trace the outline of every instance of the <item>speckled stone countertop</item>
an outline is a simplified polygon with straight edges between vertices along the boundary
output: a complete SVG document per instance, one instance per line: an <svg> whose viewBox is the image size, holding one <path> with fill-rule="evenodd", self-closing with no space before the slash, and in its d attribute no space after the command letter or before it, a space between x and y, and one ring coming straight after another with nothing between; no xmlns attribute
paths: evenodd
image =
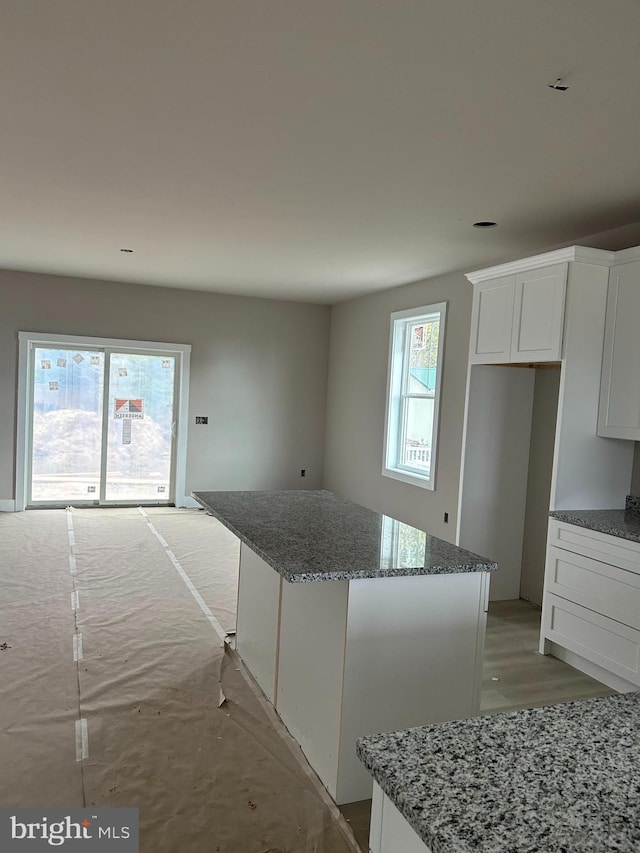
<svg viewBox="0 0 640 853"><path fill-rule="evenodd" d="M640 849L640 692L501 714L365 737L357 741L357 753L384 791L433 853L607 853L637 853Z"/></svg>
<svg viewBox="0 0 640 853"><path fill-rule="evenodd" d="M640 501L637 497L627 496L625 509L603 510L574 510L554 511L550 512L550 516L560 521L640 543Z"/></svg>
<svg viewBox="0 0 640 853"><path fill-rule="evenodd" d="M389 517L384 516L323 490L288 490L284 491L244 491L192 492L194 499L289 582L309 582L399 576L492 571L498 567L496 563Z"/></svg>

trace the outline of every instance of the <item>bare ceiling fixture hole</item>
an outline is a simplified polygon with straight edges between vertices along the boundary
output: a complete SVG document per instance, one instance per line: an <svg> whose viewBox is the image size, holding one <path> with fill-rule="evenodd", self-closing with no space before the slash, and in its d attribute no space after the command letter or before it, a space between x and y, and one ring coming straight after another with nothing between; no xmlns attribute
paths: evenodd
<svg viewBox="0 0 640 853"><path fill-rule="evenodd" d="M486 229L496 227L497 223L493 221L480 221L473 223L473 228Z"/></svg>
<svg viewBox="0 0 640 853"><path fill-rule="evenodd" d="M121 247L120 252L127 253L133 253L133 249L127 248L122 248Z"/></svg>
<svg viewBox="0 0 640 853"><path fill-rule="evenodd" d="M566 91L570 88L561 77L556 79L555 83L548 84L548 88L558 91L562 91L562 92Z"/></svg>

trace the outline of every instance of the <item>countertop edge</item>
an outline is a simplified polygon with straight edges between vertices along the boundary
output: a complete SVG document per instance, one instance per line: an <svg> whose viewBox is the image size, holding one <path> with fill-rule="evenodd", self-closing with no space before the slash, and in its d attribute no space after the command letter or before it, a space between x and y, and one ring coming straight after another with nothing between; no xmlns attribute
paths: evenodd
<svg viewBox="0 0 640 853"><path fill-rule="evenodd" d="M430 849L431 853L447 853L442 848L437 838L435 838L425 825L421 824L407 808L405 811L405 802L398 803L395 793L390 785L386 782L382 770L376 766L369 763L362 754L361 742L364 738L359 738L356 742L356 755L371 776L398 811L411 827L422 842Z"/></svg>
<svg viewBox="0 0 640 853"><path fill-rule="evenodd" d="M557 521L586 529L631 542L640 543L640 516L637 512L629 513L623 508L604 510L554 510L549 512L549 517Z"/></svg>
<svg viewBox="0 0 640 853"><path fill-rule="evenodd" d="M445 763L455 761L455 751L470 742L484 744L474 759L479 766L490 768L483 781L486 786L492 775L504 772L499 765L492 770L492 752L503 754L502 744L504 737L515 731L522 732L513 799L507 806L526 815L531 803L519 782L535 786L536 780L529 775L528 763L539 747L533 741L542 735L542 749L547 750L550 733L558 730L571 741L581 742L585 732L597 725L602 738L595 738L588 752L586 765L579 771L582 776L592 778L589 762L606 781L605 791L609 789L611 749L617 749L618 760L622 757L620 772L610 798L623 800L628 784L635 788L638 747L637 724L640 712L640 691L576 700L535 708L528 708L409 728L404 730L363 736L356 740L355 751L362 764L420 838L435 853L472 850L458 832L459 821L467 815L459 810L453 822L439 822L445 800L440 799L440 789L429 790L431 776L422 770L432 762ZM636 850L633 841L640 830L638 817L631 827L626 820L618 821L617 830L625 832L623 845L589 845L587 849L594 853L606 850ZM553 760L558 771L557 794L565 789L562 772L571 773L572 769L563 770L566 758L561 749ZM597 831L602 825L598 813L586 812L578 816L582 827L584 817L587 832ZM473 812L473 798L463 797L463 809L469 809L469 816L481 829L484 811ZM543 828L552 827L557 818L555 805L543 814ZM458 793L463 796L466 787L472 790L475 776L463 775ZM414 757L427 747L432 758L416 765ZM518 841L518 826L508 827L509 836L502 841ZM416 802L420 802L420 812L412 813L412 801L416 783L419 787ZM575 820L560 830L564 835L553 840L566 842L566 828L576 826ZM408 789L406 779L414 777L419 772L425 782L419 779ZM521 849L512 843L499 849ZM452 787L458 785L454 769ZM451 756L446 757L452 743L454 748ZM431 802L428 811L423 805Z"/></svg>
<svg viewBox="0 0 640 853"><path fill-rule="evenodd" d="M498 570L497 562L489 560L476 563L462 563L458 566L448 566L443 570L425 570L417 567L410 569L402 568L371 571L365 570L341 570L314 572L290 572L263 550L224 516L198 497L198 492L191 492L191 497L210 515L215 518L289 583L310 583L388 578L411 577L435 577L440 575L486 573ZM446 543L457 549L452 543Z"/></svg>

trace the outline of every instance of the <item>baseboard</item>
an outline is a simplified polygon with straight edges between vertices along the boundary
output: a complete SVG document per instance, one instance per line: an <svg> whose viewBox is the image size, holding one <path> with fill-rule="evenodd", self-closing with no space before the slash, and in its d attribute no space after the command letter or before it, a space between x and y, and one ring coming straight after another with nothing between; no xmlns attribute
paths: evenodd
<svg viewBox="0 0 640 853"><path fill-rule="evenodd" d="M0 512L16 512L16 500L0 500ZM181 503L177 503L176 506L198 509L202 507L190 496L184 496Z"/></svg>
<svg viewBox="0 0 640 853"><path fill-rule="evenodd" d="M606 670L602 667L563 647L552 641L548 641L549 650L550 654L566 663L574 668L595 679L615 690L622 693L633 692L638 690L638 686L617 675Z"/></svg>

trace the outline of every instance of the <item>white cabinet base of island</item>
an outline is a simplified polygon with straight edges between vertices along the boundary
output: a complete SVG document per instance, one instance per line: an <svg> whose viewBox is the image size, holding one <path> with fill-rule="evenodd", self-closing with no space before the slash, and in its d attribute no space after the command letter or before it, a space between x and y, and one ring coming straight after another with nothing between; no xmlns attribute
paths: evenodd
<svg viewBox="0 0 640 853"><path fill-rule="evenodd" d="M355 739L368 734L468 717L478 713L489 582L489 572L469 572L292 583L287 581L243 543L241 549L236 646L241 658L275 708L336 803L343 804L371 797L372 778L356 756Z"/></svg>
<svg viewBox="0 0 640 853"><path fill-rule="evenodd" d="M374 782L373 791L370 827L369 846L370 853L422 853L432 853L431 849L420 838L397 808L376 782Z"/></svg>

